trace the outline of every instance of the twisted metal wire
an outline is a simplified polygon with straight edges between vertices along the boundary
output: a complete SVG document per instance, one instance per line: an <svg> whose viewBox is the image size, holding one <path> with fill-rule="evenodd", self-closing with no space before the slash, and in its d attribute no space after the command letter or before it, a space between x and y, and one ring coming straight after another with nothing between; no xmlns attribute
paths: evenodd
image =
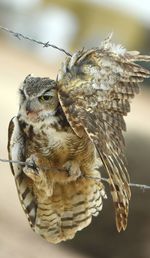
<svg viewBox="0 0 150 258"><path fill-rule="evenodd" d="M34 39L28 36L26 36L21 33L19 33L9 29L2 26L0 26L0 30L4 31L10 34L20 40L23 39L33 42L40 45L43 45L44 48L51 47L60 51L66 54L66 55L71 57L72 55L68 52L62 48L58 47L55 45L49 43L49 41L45 42L45 43L39 40Z"/></svg>

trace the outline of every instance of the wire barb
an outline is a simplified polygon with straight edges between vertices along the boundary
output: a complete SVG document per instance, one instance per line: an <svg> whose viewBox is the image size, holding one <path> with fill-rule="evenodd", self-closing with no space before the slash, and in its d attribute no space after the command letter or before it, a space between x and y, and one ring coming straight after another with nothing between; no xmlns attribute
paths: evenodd
<svg viewBox="0 0 150 258"><path fill-rule="evenodd" d="M60 51L71 57L72 55L68 52L62 48L58 47L55 45L49 43L49 41L48 41L45 43L41 41L34 39L24 35L21 33L19 33L9 29L2 26L0 26L0 30L4 31L10 34L20 40L23 39L39 44L39 45L43 45L44 48L51 47Z"/></svg>
<svg viewBox="0 0 150 258"><path fill-rule="evenodd" d="M26 162L14 160L1 159L0 157L0 162L10 163L14 163L19 164L23 166L27 166L36 170L38 170L38 168L33 160L33 163ZM132 187L139 188L144 191L146 190L150 190L150 186L149 185L141 184L133 183L129 183L129 186ZM103 178L89 176L85 176L86 178L93 179L100 181L102 180L103 181L109 183L109 179L107 178L105 178L101 177Z"/></svg>

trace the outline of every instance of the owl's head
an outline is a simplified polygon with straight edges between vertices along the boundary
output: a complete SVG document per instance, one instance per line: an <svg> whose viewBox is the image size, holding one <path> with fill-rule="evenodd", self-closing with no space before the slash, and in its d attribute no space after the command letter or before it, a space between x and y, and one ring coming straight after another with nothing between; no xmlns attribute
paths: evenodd
<svg viewBox="0 0 150 258"><path fill-rule="evenodd" d="M24 120L29 123L34 123L45 120L46 118L54 116L56 111L59 104L56 87L56 83L55 81L48 78L34 77L30 75L28 75L23 82L20 88L19 89L20 105L19 112L19 116Z"/></svg>

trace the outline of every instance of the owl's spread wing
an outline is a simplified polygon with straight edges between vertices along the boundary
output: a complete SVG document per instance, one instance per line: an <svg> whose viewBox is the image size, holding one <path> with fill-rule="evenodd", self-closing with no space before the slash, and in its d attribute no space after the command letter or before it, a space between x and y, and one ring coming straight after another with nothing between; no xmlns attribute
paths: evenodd
<svg viewBox="0 0 150 258"><path fill-rule="evenodd" d="M10 163L11 168L13 175L14 175L17 189L19 198L23 208L26 214L30 224L32 228L34 227L36 211L36 203L35 198L32 191L32 187L30 185L29 178L24 174L22 165L18 163ZM24 161L25 151L25 137L22 131L21 130L17 117L14 117L10 122L8 132L8 148L9 158L10 160L19 161Z"/></svg>
<svg viewBox="0 0 150 258"><path fill-rule="evenodd" d="M94 144L109 175L109 182L112 196L115 207L116 217L116 223L118 231L126 229L130 194L128 173L125 165L124 144L123 132L126 128L123 116L127 115L130 110L130 100L139 90L139 83L143 82L144 78L150 77L150 72L134 62L135 61L150 61L150 57L139 55L139 53L135 51L131 51L129 52L120 46L113 45L108 39L102 43L100 47L85 51L83 50L76 53L70 58L67 59L58 76L58 94L61 106L74 132L80 137L86 132L86 133Z"/></svg>

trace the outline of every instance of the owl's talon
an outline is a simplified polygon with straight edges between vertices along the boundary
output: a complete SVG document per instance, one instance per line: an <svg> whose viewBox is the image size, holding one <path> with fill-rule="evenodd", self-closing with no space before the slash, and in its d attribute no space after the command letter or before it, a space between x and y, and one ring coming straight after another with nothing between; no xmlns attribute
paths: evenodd
<svg viewBox="0 0 150 258"><path fill-rule="evenodd" d="M31 160L27 161L27 167L30 169L34 170L34 171L38 176L39 174L39 169L34 160L35 159L29 159Z"/></svg>
<svg viewBox="0 0 150 258"><path fill-rule="evenodd" d="M38 160L37 159L34 155L32 155L26 160L26 164L27 164L23 169L24 173L33 180L37 180L35 179L40 176L40 170L38 166L37 165Z"/></svg>

